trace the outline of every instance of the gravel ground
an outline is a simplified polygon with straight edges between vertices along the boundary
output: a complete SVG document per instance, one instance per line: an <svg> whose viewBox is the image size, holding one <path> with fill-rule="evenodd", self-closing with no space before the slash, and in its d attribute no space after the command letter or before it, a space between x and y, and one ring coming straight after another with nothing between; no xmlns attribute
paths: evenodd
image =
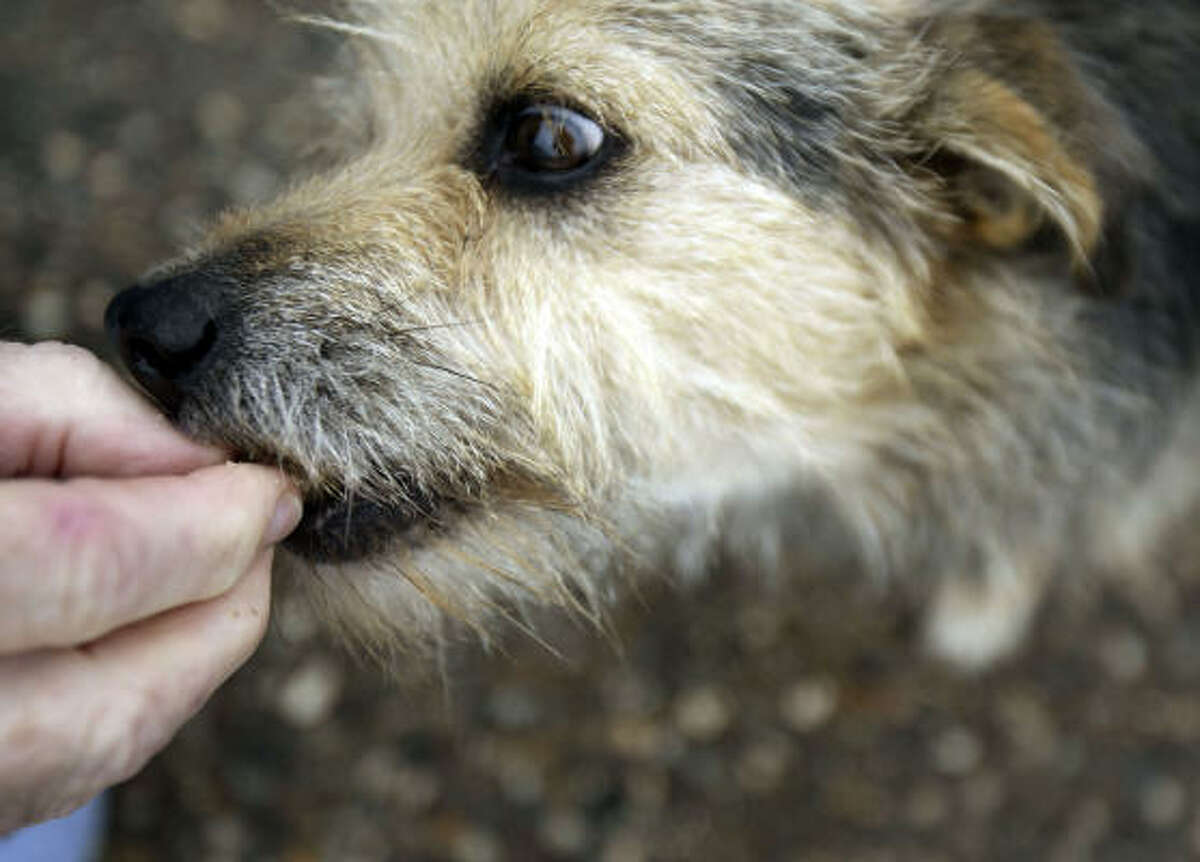
<svg viewBox="0 0 1200 862"><path fill-rule="evenodd" d="M1022 657L980 677L964 678L922 657L910 608L872 588L813 582L773 593L726 576L693 591L654 586L613 613L612 633L603 638L563 620L549 623L556 654L516 634L488 654L469 642L450 652L443 673L389 681L327 642L302 604L283 598L266 645L155 762L116 794L109 860L604 860L780 860L784 862L990 860L1181 860L1200 856L1200 619L1194 587L1163 581L1135 592L1084 590L1051 606ZM269 195L308 157L324 123L310 105L312 78L331 66L336 52L331 39L283 23L258 0L4 0L0 6L0 336L25 339L64 338L102 351L101 310L114 291L190 240L209 213Z"/></svg>

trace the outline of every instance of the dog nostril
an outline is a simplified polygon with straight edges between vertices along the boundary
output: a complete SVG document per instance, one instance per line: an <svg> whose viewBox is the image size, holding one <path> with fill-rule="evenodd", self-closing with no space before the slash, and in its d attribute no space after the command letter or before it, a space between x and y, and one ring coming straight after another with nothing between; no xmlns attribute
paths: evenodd
<svg viewBox="0 0 1200 862"><path fill-rule="evenodd" d="M105 316L106 327L125 364L134 377L165 410L176 414L183 399L185 384L205 363L218 341L219 331L213 310L218 304L212 290L192 278L182 278L143 287L134 287L118 295L109 306Z"/></svg>
<svg viewBox="0 0 1200 862"><path fill-rule="evenodd" d="M197 338L195 332L181 333L173 329L160 333L157 340L139 335L132 335L123 340L125 349L130 357L138 363L143 364L164 377L173 380L185 375L198 365L209 352L216 340L217 328L214 320L203 321Z"/></svg>

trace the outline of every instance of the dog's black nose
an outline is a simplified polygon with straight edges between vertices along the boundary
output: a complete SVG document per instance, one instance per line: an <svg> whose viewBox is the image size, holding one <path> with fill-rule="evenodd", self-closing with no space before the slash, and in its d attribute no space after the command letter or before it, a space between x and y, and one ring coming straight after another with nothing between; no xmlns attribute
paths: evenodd
<svg viewBox="0 0 1200 862"><path fill-rule="evenodd" d="M183 398L185 384L200 371L210 357L219 337L218 314L221 304L219 284L200 273L191 272L149 284L132 287L117 295L105 311L105 325L109 335L132 374L169 414L176 414Z"/></svg>

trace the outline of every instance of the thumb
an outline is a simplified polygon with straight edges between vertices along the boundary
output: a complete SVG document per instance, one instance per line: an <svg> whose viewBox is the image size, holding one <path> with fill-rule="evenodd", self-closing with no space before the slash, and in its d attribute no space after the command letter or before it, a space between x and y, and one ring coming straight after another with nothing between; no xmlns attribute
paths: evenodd
<svg viewBox="0 0 1200 862"><path fill-rule="evenodd" d="M263 548L282 539L301 518L301 503L293 487L277 472L257 465L223 464L183 476L55 482L32 480L0 482L0 653L78 644L166 609L216 596L228 590L244 574Z"/></svg>

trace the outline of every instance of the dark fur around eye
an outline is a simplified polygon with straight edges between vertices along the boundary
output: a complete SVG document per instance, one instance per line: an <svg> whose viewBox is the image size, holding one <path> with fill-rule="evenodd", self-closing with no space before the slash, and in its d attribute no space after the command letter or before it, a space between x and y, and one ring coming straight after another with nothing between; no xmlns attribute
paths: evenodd
<svg viewBox="0 0 1200 862"><path fill-rule="evenodd" d="M483 175L494 180L507 190L531 195L552 194L575 188L595 176L624 145L620 135L604 127L585 113L557 102L526 99L504 104L491 115L485 130L478 165Z"/></svg>

